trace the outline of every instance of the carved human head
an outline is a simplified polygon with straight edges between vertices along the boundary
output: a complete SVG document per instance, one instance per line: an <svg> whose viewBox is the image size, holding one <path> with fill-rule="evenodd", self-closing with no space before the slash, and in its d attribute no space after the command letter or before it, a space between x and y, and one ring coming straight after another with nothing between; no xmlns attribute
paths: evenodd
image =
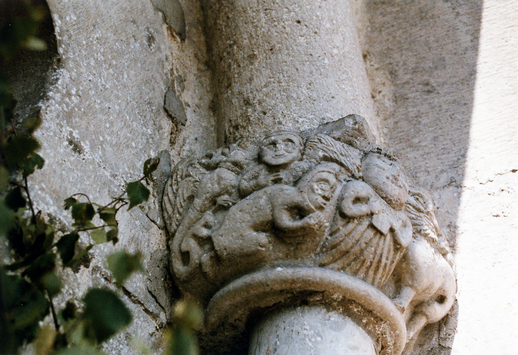
<svg viewBox="0 0 518 355"><path fill-rule="evenodd" d="M345 171L342 167L334 163L325 163L319 165L304 175L297 185L300 192L304 194L308 202L317 210L321 210L325 208L333 196Z"/></svg>
<svg viewBox="0 0 518 355"><path fill-rule="evenodd" d="M408 195L408 186L406 176L402 168L395 158L388 153L378 148L378 150L368 152L364 157L362 161L362 170L363 180L371 186L376 192L382 198L393 208L400 211L404 206Z"/></svg>
<svg viewBox="0 0 518 355"><path fill-rule="evenodd" d="M301 136L295 132L285 131L281 131L267 136L263 139L260 145L260 151L259 153L260 161L266 165L278 167L286 166L301 158L301 155L303 147L303 140Z"/></svg>

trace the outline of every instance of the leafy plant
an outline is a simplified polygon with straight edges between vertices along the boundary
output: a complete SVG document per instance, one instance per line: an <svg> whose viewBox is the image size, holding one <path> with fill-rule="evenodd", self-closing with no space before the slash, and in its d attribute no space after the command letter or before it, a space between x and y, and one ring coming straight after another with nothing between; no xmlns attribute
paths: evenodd
<svg viewBox="0 0 518 355"><path fill-rule="evenodd" d="M142 178L127 184L125 192L104 205L93 203L86 194L80 193L71 196L64 201L64 209L69 211L73 221L71 232L59 236L54 226L45 217L43 212L35 210L28 182L30 177L35 171L44 167L45 161L37 152L41 145L32 135L42 121L40 117L16 117L15 110L17 102L1 68L3 63L13 59L22 49L45 50L45 42L37 37L38 26L45 13L42 7L26 0L19 3L18 9L0 19L0 246L7 246L10 252L0 256L0 354L15 354L26 344L33 344L38 354L102 354L98 346L129 325L132 320L132 314L115 292L107 288L89 288L80 303L70 298L63 309L55 310L53 300L60 292L64 282L60 275L65 268L72 268L97 244L108 243L117 244L119 232L117 214L125 206L128 210L148 200L150 192L146 185L159 163L159 159L148 159L144 165ZM177 355L198 355L196 339L193 334L201 319L201 313L195 304L182 300L176 307L175 324L166 335L166 353ZM131 254L122 250L107 256L107 266L113 275L116 287L121 287L132 273L143 271L140 253ZM41 323L49 314L51 318L51 324ZM81 247L80 240L89 241Z"/></svg>
<svg viewBox="0 0 518 355"><path fill-rule="evenodd" d="M117 212L126 205L132 207L146 201L150 191L142 184L157 166L156 160L150 159L145 166L145 176L138 181L128 184L127 192L103 206L95 204L84 194L76 194L65 201L65 209L70 209L73 220L73 231L56 239L55 227L46 221L41 211L36 212L31 197L28 180L31 174L44 167L44 160L37 152L41 144L32 135L41 123L41 117L16 117L15 110L17 102L4 74L0 72L0 242L8 247L11 253L3 256L11 261L6 265L0 260L0 354L16 353L21 346L34 341L38 353L67 352L76 348L95 350L95 345L108 339L131 322L132 317L130 312L114 291L108 289L94 288L88 290L82 301L84 305L80 311L71 299L63 310L56 311L53 305L53 299L61 290L63 281L59 275L61 269L75 265L95 244L106 242L116 243L118 234ZM4 64L13 59L22 49L43 50L46 45L37 35L38 26L45 13L43 8L28 1L24 1L13 5L0 21L0 64ZM120 286L132 271L143 271L139 254L131 255L123 250L110 257L109 268ZM87 234L93 242L82 249L77 248L81 233ZM40 323L48 314L52 315L53 327L46 326L40 327ZM92 222L97 215L102 225L96 225Z"/></svg>
<svg viewBox="0 0 518 355"><path fill-rule="evenodd" d="M86 194L77 194L65 200L64 209L69 210L74 221L72 231L56 239L56 233L54 227L43 219L41 212L35 212L27 183L27 175L20 184L15 178L10 181L11 187L0 200L1 208L8 213L7 221L9 227L3 229L1 233L12 251L13 262L0 266L0 308L2 317L0 321L0 353L15 353L24 343L34 341L42 347L38 349L41 353L77 351L84 352L107 340L130 323L132 319L131 313L115 292L104 288L91 288L84 296L82 302L84 306L81 311L71 299L63 310L56 312L53 305L53 299L60 291L62 284L59 269L73 267L94 245L109 242L118 243L118 223L116 217L122 207L137 205L147 200L149 191L142 181L147 179L153 170L148 170L142 179L128 184L125 194L113 199L106 205L94 204ZM143 271L140 253L132 254L125 251L118 251L108 257L108 268L114 276L116 285L121 287L126 279L135 271ZM48 314L52 315L54 328L45 327L40 328L39 324ZM78 245L80 234L88 234L90 242L81 251ZM133 189L137 189L138 194L131 196ZM93 224L96 217L101 223ZM28 156L20 159L30 159L31 152Z"/></svg>

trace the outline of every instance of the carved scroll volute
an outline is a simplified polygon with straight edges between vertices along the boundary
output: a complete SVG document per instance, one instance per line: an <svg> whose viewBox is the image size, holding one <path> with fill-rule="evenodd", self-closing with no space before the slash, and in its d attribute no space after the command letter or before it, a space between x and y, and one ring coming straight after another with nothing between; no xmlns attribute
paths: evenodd
<svg viewBox="0 0 518 355"><path fill-rule="evenodd" d="M332 307L349 307L358 318L372 313L371 322L391 325L390 329L375 336L386 354L400 354L406 342L415 337L426 324L438 321L447 313L453 303L456 285L447 243L438 226L432 201L425 191L409 187L404 171L395 157L375 144L364 120L360 116L352 115L308 132L274 131L255 143L237 144L212 152L201 158L181 161L174 170L166 186L163 201L164 218L170 235L171 265L176 282L183 294L196 298L207 307L207 328L226 322L237 322L234 329L244 329L247 316L278 304L302 302L304 296L329 282L329 290L340 293L311 300ZM221 305L230 302L245 304L240 317L230 319ZM228 301L224 297L249 284L258 286ZM366 301L364 289L372 289L373 300ZM353 308L346 302L357 302L360 307ZM207 329L207 333L218 333L213 329ZM406 325L408 334L400 329ZM274 285L276 279L284 284ZM261 287L267 280L268 287Z"/></svg>

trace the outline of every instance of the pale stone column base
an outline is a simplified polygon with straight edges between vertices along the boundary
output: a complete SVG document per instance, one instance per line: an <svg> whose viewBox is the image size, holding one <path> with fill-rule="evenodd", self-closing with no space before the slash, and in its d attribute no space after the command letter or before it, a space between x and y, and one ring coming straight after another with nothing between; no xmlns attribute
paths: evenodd
<svg viewBox="0 0 518 355"><path fill-rule="evenodd" d="M249 355L261 355L265 354L278 355L288 355L292 354L303 355L376 355L374 342L364 330L349 318L335 311L329 311L319 306L304 306L300 307L282 310L268 314L255 328L252 334L249 351Z"/></svg>
<svg viewBox="0 0 518 355"><path fill-rule="evenodd" d="M390 299L376 288L350 275L330 269L314 267L295 267L263 269L239 278L225 286L213 296L206 310L205 339L204 348L209 349L220 349L224 351L233 347L251 332L253 338L264 337L261 341L251 340L250 354L271 354L261 350L270 343L274 344L276 338L280 342L277 354L339 354L338 350L345 346L358 347L359 351L350 354L400 355L406 343L406 328L403 318ZM325 337L319 346L321 350L309 352L311 348L307 348L305 352L300 344L304 334L294 336L295 330L303 330L308 326L314 334L318 333ZM330 329L334 329L338 338L331 341ZM286 352L282 349L298 349L300 345L300 351ZM373 352L361 352L369 348L373 348ZM258 318L261 325L254 326Z"/></svg>

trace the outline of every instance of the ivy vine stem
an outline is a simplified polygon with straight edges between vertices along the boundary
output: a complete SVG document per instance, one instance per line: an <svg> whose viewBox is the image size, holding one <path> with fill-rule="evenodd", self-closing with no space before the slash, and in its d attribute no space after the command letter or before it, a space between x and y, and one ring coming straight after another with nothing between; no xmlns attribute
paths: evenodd
<svg viewBox="0 0 518 355"><path fill-rule="evenodd" d="M24 177L24 184L23 188L24 188L27 195L29 206L31 210L32 216L32 222L35 223L36 223L36 214L33 205L29 190L28 186L28 182L27 177Z"/></svg>
<svg viewBox="0 0 518 355"><path fill-rule="evenodd" d="M49 293L48 290L46 290L47 296L49 300L49 303L56 331L59 331L60 326L58 321L55 309L52 298Z"/></svg>
<svg viewBox="0 0 518 355"><path fill-rule="evenodd" d="M71 197L80 196L82 196L86 198L91 205L92 203L88 195L84 193L76 193L72 195L71 196Z"/></svg>

